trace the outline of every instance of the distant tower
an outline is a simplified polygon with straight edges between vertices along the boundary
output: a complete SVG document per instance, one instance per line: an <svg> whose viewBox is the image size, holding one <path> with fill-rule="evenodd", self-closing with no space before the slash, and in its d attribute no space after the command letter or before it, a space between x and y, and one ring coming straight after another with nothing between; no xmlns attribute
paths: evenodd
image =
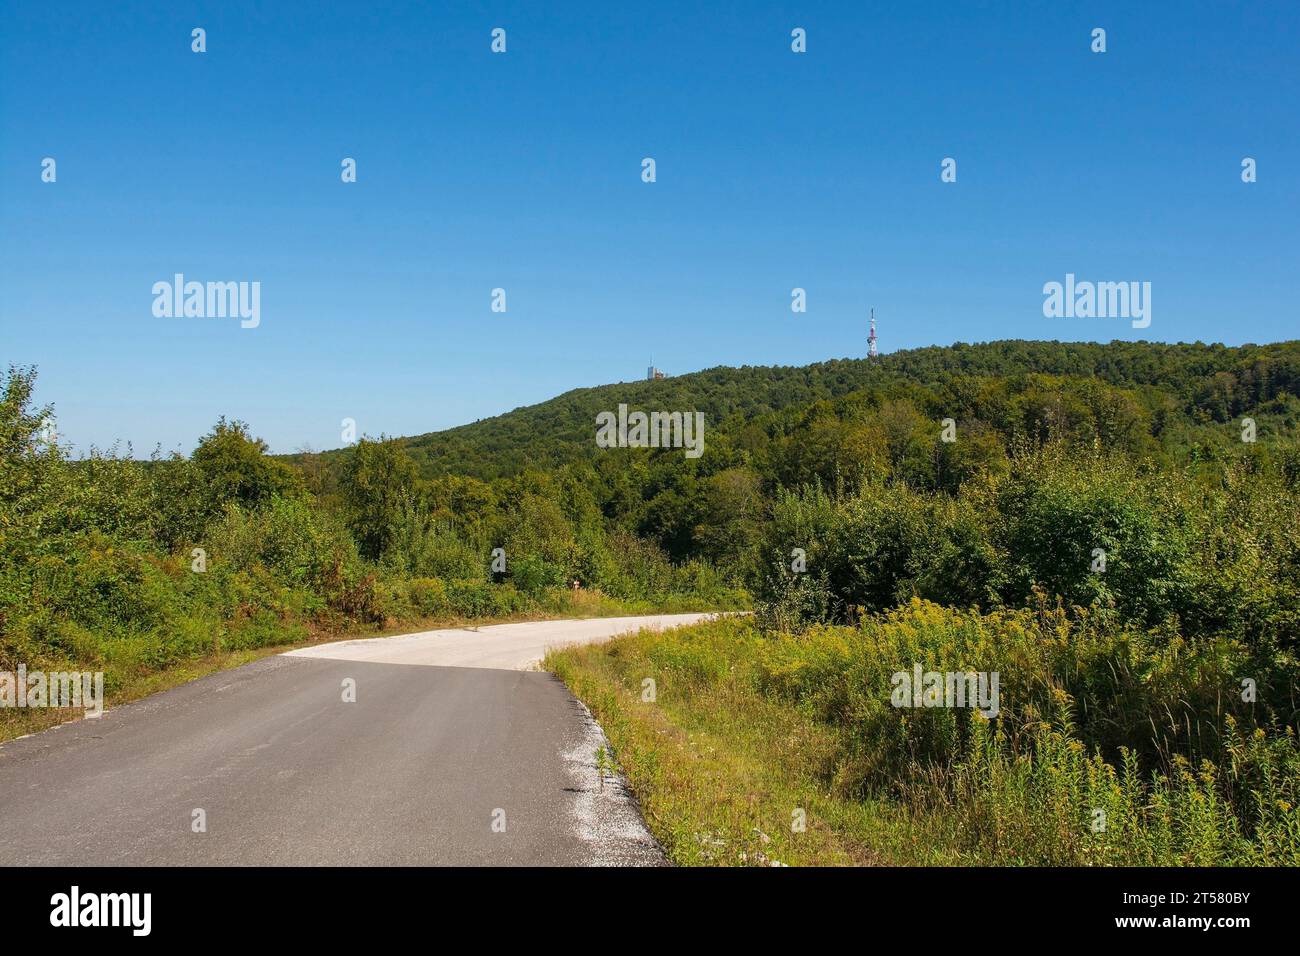
<svg viewBox="0 0 1300 956"><path fill-rule="evenodd" d="M870 330L868 340L868 357L873 360L878 358L876 327L874 316L874 308L871 309Z"/></svg>

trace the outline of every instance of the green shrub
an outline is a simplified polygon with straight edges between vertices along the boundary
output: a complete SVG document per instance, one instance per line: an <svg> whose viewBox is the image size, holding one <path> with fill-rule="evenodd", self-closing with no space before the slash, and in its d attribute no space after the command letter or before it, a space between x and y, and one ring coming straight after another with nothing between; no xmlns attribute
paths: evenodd
<svg viewBox="0 0 1300 956"><path fill-rule="evenodd" d="M445 583L440 578L415 578L408 582L408 597L411 604L420 615L433 616L446 613L451 608Z"/></svg>

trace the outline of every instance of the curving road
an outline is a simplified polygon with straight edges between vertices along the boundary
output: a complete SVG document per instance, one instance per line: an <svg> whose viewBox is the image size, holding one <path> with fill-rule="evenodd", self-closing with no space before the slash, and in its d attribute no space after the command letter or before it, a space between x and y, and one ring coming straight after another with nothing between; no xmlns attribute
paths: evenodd
<svg viewBox="0 0 1300 956"><path fill-rule="evenodd" d="M201 679L103 714L0 745L0 864L11 865L663 865L664 858L621 780L600 781L594 753L606 741L588 712L553 675L533 669L548 647L597 641L636 629L692 623L708 615L690 614L498 625L320 645L272 657Z"/></svg>

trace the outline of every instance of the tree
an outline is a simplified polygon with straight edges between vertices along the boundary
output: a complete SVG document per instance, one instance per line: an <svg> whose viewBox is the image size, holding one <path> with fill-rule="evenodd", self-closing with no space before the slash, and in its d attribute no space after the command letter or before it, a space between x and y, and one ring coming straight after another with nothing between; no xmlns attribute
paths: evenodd
<svg viewBox="0 0 1300 956"><path fill-rule="evenodd" d="M210 519L220 512L226 502L233 502L247 508L268 502L275 496L295 496L303 492L302 482L290 466L267 455L268 446L262 439L252 437L247 424L238 420L228 421L223 415L211 431L200 440L190 459L201 475L206 516Z"/></svg>
<svg viewBox="0 0 1300 956"><path fill-rule="evenodd" d="M388 549L402 520L404 505L415 497L417 468L399 442L381 435L379 441L363 438L349 456L340 477L340 489L348 525L365 557L377 560Z"/></svg>
<svg viewBox="0 0 1300 956"><path fill-rule="evenodd" d="M746 466L737 466L712 475L705 483L705 520L695 528L695 539L704 555L733 574L745 567L756 548L761 523L764 517L765 501L762 495L761 478L753 469Z"/></svg>

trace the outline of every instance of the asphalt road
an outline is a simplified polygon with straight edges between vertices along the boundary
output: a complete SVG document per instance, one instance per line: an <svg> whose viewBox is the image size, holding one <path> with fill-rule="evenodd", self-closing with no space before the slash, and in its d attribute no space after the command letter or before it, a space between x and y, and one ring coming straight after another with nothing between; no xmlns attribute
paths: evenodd
<svg viewBox="0 0 1300 956"><path fill-rule="evenodd" d="M530 669L548 646L595 641L639 628L685 624L705 615L664 616L514 624L322 645L268 658L207 677L120 708L0 745L0 865L660 865L665 861L622 782L599 777L594 754L605 738L586 710L550 673ZM355 702L344 701L348 686L355 687Z"/></svg>

